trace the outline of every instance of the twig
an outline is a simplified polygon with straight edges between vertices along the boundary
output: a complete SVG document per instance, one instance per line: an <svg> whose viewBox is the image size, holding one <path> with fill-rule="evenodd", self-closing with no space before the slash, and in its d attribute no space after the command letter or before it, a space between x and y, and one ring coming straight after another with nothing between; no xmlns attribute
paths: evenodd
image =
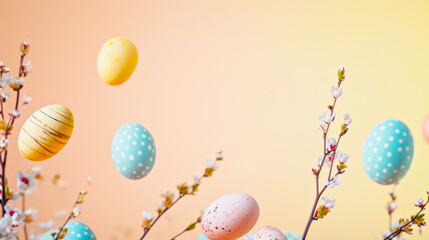
<svg viewBox="0 0 429 240"><path fill-rule="evenodd" d="M390 240L397 236L401 233L402 233L404 228L409 225L413 223L425 209L426 206L429 202L429 197L425 204L421 207L420 211L410 220L406 223L404 224L395 231L385 238L383 239L386 240Z"/></svg>
<svg viewBox="0 0 429 240"><path fill-rule="evenodd" d="M315 220L315 216L314 218L316 208L319 201L327 186L324 186L320 192L319 191L320 188L319 183L319 177L325 161L328 156L332 153L333 155L332 163L331 164L328 177L328 181L332 181L334 179L332 178L331 177L332 169L334 164L334 160L337 149L342 136L344 135L344 132L341 132L334 150L327 150L326 145L327 136L329 131L330 126L332 122L332 121L327 124L327 125L323 135L323 158L322 162L319 167L319 168L316 174L315 172L316 178L316 194L314 203L303 234L302 240L305 240L312 222ZM335 98L333 103L331 107L330 108L331 112L331 116L333 115L337 100L337 98ZM338 87L340 87L343 80L339 79L338 83ZM339 170L336 175L334 177L341 173Z"/></svg>
<svg viewBox="0 0 429 240"><path fill-rule="evenodd" d="M25 213L25 193L22 193L22 212ZM25 240L28 240L27 224L27 223L26 221L23 227L24 228L24 232Z"/></svg>

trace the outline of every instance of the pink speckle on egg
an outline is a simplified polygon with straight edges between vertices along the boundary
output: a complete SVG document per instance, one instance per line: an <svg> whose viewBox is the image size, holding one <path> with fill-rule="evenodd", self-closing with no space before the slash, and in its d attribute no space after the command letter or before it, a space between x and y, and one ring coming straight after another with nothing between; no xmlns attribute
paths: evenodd
<svg viewBox="0 0 429 240"><path fill-rule="evenodd" d="M287 237L278 229L274 227L270 226L265 226L267 227L264 227L257 232L255 238L257 240L287 240Z"/></svg>
<svg viewBox="0 0 429 240"><path fill-rule="evenodd" d="M203 215L201 224L204 235L211 240L231 240L239 238L249 232L257 222L259 215L259 207L254 198L246 194L240 193L234 193L232 194L226 195L214 201L206 210Z"/></svg>

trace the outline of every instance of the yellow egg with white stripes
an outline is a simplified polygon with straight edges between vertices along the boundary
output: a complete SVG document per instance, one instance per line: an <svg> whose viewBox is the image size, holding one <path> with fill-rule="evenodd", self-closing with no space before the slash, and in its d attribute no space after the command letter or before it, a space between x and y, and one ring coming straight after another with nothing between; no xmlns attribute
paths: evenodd
<svg viewBox="0 0 429 240"><path fill-rule="evenodd" d="M32 114L23 125L18 140L18 147L22 156L31 161L42 161L48 159L56 154L63 148L70 138L74 127L74 121L72 112L66 107L62 105L56 104L43 107Z"/></svg>

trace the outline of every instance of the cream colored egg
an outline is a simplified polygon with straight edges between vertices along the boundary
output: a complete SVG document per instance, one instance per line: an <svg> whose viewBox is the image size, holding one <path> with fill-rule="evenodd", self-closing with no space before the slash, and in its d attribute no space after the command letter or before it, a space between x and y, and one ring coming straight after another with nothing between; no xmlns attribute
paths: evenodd
<svg viewBox="0 0 429 240"><path fill-rule="evenodd" d="M130 41L124 38L116 37L108 40L102 47L99 53L97 61L97 66L98 72L101 78L107 83L111 85L119 85L127 81L132 74L137 64L138 58L138 53L136 48L134 44Z"/></svg>
<svg viewBox="0 0 429 240"><path fill-rule="evenodd" d="M74 127L74 121L72 112L65 106L56 104L43 107L32 114L24 124L19 135L18 142L18 147L22 156L29 160L36 161L43 161L53 156L63 148L70 138Z"/></svg>

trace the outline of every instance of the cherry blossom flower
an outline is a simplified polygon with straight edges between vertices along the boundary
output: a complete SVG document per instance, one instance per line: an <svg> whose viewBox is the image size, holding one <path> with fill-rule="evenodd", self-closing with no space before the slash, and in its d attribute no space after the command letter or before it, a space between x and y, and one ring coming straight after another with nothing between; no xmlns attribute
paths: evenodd
<svg viewBox="0 0 429 240"><path fill-rule="evenodd" d="M331 123L335 118L335 112L330 113L332 112L331 111L327 111L325 112L317 118L320 120L326 123L327 124Z"/></svg>
<svg viewBox="0 0 429 240"><path fill-rule="evenodd" d="M332 200L327 197L323 197L321 198L324 202L324 206L329 209L333 208L335 204L335 200L334 199Z"/></svg>
<svg viewBox="0 0 429 240"><path fill-rule="evenodd" d="M13 227L24 226L25 224L24 220L25 216L26 215L22 213L20 209L16 208L11 207L13 206L7 205L6 204L5 209L6 213L13 219L11 219L12 221L11 226Z"/></svg>
<svg viewBox="0 0 429 240"><path fill-rule="evenodd" d="M31 61L28 61L27 64L23 64L23 72L25 76L26 76L26 75L31 73L33 69L33 65L31 65Z"/></svg>
<svg viewBox="0 0 429 240"><path fill-rule="evenodd" d="M0 80L0 87L2 88L6 88L8 85L10 81L13 77L10 75L4 75Z"/></svg>
<svg viewBox="0 0 429 240"><path fill-rule="evenodd" d="M167 209L168 208L169 208L173 202L173 200L175 196L175 194L170 192L171 191L167 191L167 192L160 195L160 196L164 198L163 203Z"/></svg>
<svg viewBox="0 0 429 240"><path fill-rule="evenodd" d="M150 227L152 221L155 217L152 213L144 211L141 213L143 217L143 222L142 227L145 228L145 229Z"/></svg>
<svg viewBox="0 0 429 240"><path fill-rule="evenodd" d="M390 213L397 209L398 205L395 203L393 202L389 204L386 206L386 208Z"/></svg>
<svg viewBox="0 0 429 240"><path fill-rule="evenodd" d="M80 215L80 211L79 211L78 207L74 207L71 213L71 216L74 218L78 217Z"/></svg>
<svg viewBox="0 0 429 240"><path fill-rule="evenodd" d="M32 176L27 176L24 172L20 171L19 171L17 175L17 180L18 190L22 193L26 193L27 190L36 188L35 182L35 178Z"/></svg>
<svg viewBox="0 0 429 240"><path fill-rule="evenodd" d="M345 114L343 117L343 124L346 126L350 125L352 123L352 119L350 114Z"/></svg>
<svg viewBox="0 0 429 240"><path fill-rule="evenodd" d="M11 92L5 89L0 93L1 95L1 97L3 101L6 101L8 98L10 93Z"/></svg>
<svg viewBox="0 0 429 240"><path fill-rule="evenodd" d="M24 84L24 79L21 77L17 78L13 78L9 81L9 85L13 90L17 90L21 88Z"/></svg>
<svg viewBox="0 0 429 240"><path fill-rule="evenodd" d="M32 98L25 95L23 97L23 103L24 105L30 103L32 99Z"/></svg>
<svg viewBox="0 0 429 240"><path fill-rule="evenodd" d="M418 199L415 203L414 201L414 205L420 208L423 208L424 206L424 200L422 198Z"/></svg>
<svg viewBox="0 0 429 240"><path fill-rule="evenodd" d="M332 188L335 186L340 184L340 181L338 180L338 176L334 176L334 177L331 181L327 181L323 184L326 186Z"/></svg>
<svg viewBox="0 0 429 240"><path fill-rule="evenodd" d="M330 91L332 95L335 99L339 98L342 94L342 88L332 86L331 89L331 91Z"/></svg>
<svg viewBox="0 0 429 240"><path fill-rule="evenodd" d="M9 111L9 115L14 118L16 119L17 118L21 116L21 111L19 110L12 110L14 111Z"/></svg>
<svg viewBox="0 0 429 240"><path fill-rule="evenodd" d="M164 212L166 208L164 204L162 203L158 205L155 205L155 209L158 214L159 215Z"/></svg>
<svg viewBox="0 0 429 240"><path fill-rule="evenodd" d="M206 162L207 169L208 168L210 168L214 170L215 171L216 171L218 167L215 161L208 159Z"/></svg>
<svg viewBox="0 0 429 240"><path fill-rule="evenodd" d="M335 149L337 144L336 140L333 138L328 138L326 141L326 149L329 151L331 151Z"/></svg>
<svg viewBox="0 0 429 240"><path fill-rule="evenodd" d="M348 155L340 151L338 152L337 153L337 157L339 160L339 162L344 164L350 159L350 155Z"/></svg>
<svg viewBox="0 0 429 240"><path fill-rule="evenodd" d="M0 148L4 148L3 149L7 147L8 141L9 140L4 137L2 137L2 139L0 141Z"/></svg>

